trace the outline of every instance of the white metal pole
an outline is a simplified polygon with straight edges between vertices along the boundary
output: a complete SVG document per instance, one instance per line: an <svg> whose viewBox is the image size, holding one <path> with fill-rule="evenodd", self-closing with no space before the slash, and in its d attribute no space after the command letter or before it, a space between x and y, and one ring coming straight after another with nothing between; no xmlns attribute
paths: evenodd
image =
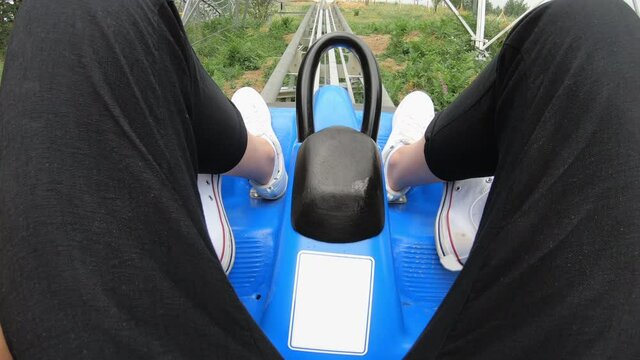
<svg viewBox="0 0 640 360"><path fill-rule="evenodd" d="M187 0L185 6L182 21L183 19L183 24L186 25L189 21L191 17L199 5L200 0Z"/></svg>
<svg viewBox="0 0 640 360"><path fill-rule="evenodd" d="M482 46L481 50L485 50L497 40L506 33L512 28L522 19L532 11L539 6L551 0L543 0L536 5L530 8L526 11L509 25L500 32L493 38L487 42Z"/></svg>
<svg viewBox="0 0 640 360"><path fill-rule="evenodd" d="M451 0L444 0L446 5L448 6L450 10L454 13L465 28L469 33L474 40L476 36L474 33L466 22L462 17L455 7L450 1Z"/></svg>
<svg viewBox="0 0 640 360"><path fill-rule="evenodd" d="M486 0L478 0L477 5L477 13L476 28L475 45L477 49L481 50L484 44L485 40L484 35L485 31L486 7Z"/></svg>
<svg viewBox="0 0 640 360"><path fill-rule="evenodd" d="M633 0L633 5L636 12L640 17L640 6L638 0Z"/></svg>

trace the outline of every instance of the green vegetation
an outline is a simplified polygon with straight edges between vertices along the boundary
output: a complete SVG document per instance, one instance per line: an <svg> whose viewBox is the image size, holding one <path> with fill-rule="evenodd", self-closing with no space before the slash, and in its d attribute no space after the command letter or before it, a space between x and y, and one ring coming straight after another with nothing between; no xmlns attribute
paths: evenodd
<svg viewBox="0 0 640 360"><path fill-rule="evenodd" d="M4 0L0 0L0 79L3 72L5 51L10 34L13 27L13 23L17 12L22 0L14 0L10 1Z"/></svg>
<svg viewBox="0 0 640 360"><path fill-rule="evenodd" d="M457 8L461 10L474 11L475 13L476 9L474 6L474 0L451 0L451 3ZM499 6L494 6L490 0L487 0L486 5L486 11L488 14L491 13L498 15L503 11ZM432 0L433 5L436 10L440 4L446 7L446 6L442 0ZM514 0L517 1L524 2L524 0ZM525 9L528 6L524 3ZM511 0L509 1L515 1Z"/></svg>
<svg viewBox="0 0 640 360"><path fill-rule="evenodd" d="M302 13L306 13L306 11L316 2L309 0L297 0L289 1L287 0L284 5L283 11L290 13L293 12Z"/></svg>
<svg viewBox="0 0 640 360"><path fill-rule="evenodd" d="M10 33L13 27L13 23L18 10L23 0L0 0L0 59L4 59L4 53Z"/></svg>
<svg viewBox="0 0 640 360"><path fill-rule="evenodd" d="M408 93L415 90L424 90L430 94L438 111L443 109L469 84L486 65L488 60L478 60L478 54L468 34L451 12L441 9L437 12L420 6L388 4L372 4L368 5L341 3L342 10L353 31L364 38L374 50L380 66L384 85L396 105ZM487 14L486 25L486 37L491 38L510 23L511 19ZM475 23L472 14L462 10L462 15L474 29ZM494 56L503 42L500 41L489 49L489 57ZM358 17L353 13L358 9Z"/></svg>
<svg viewBox="0 0 640 360"><path fill-rule="evenodd" d="M192 25L186 31L199 58L207 71L228 96L236 89L243 86L250 86L260 89L277 63L288 44L287 35L295 32L301 20L293 17L277 17L269 24L264 24L257 20L248 20L241 26L234 25L231 18L218 18L210 21Z"/></svg>
<svg viewBox="0 0 640 360"><path fill-rule="evenodd" d="M418 89L427 91L432 97L437 109L443 109L473 80L486 64L487 60L477 60L478 54L465 30L453 15L441 3L438 11L415 5L346 3L340 3L342 11L354 32L364 38L374 50L380 64L384 84L396 104L408 93ZM250 86L261 89L273 70L301 20L302 16L287 16L273 15L270 23L260 19L260 15L274 12L272 7L257 14L250 13L244 21L228 18L218 18L207 22L192 24L187 31L194 48L205 68L227 95L231 95L236 88ZM20 0L12 1L0 0L0 77L4 63L4 50ZM512 21L495 8L488 6L486 37L490 38ZM518 15L527 8L523 0L508 0L503 13ZM461 12L473 29L475 24L472 14L468 12L471 2L467 0L455 0L454 4L462 8ZM312 3L306 2L292 2L286 4L285 11L304 13ZM500 40L489 49L489 57L494 56L502 44ZM269 0L263 0L264 4L274 4Z"/></svg>
<svg viewBox="0 0 640 360"><path fill-rule="evenodd" d="M510 16L518 16L525 12L528 8L528 5L523 1L525 0L508 0L506 4L505 5L504 10L505 14L509 15Z"/></svg>
<svg viewBox="0 0 640 360"><path fill-rule="evenodd" d="M276 8L273 0L252 0L254 6L245 21L234 20L230 18L218 18L208 22L193 24L186 30L197 54L208 72L225 91L229 96L235 88L245 86L262 87L288 44L285 36L295 32L301 20L297 17L282 17L273 14ZM4 0L0 0L0 77L3 69L6 43L13 26L13 19L22 0L15 0L11 2ZM295 2L287 6L287 11L306 11L311 3ZM265 22L265 18L271 16L275 18L269 23Z"/></svg>
<svg viewBox="0 0 640 360"><path fill-rule="evenodd" d="M251 14L252 18L262 22L267 21L274 12L275 11L274 7L275 1L273 0L250 0L249 4L250 4L249 10Z"/></svg>

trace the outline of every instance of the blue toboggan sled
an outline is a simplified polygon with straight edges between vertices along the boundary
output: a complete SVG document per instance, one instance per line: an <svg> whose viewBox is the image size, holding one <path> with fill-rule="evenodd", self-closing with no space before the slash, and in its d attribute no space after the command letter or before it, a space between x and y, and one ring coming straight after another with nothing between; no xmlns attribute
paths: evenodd
<svg viewBox="0 0 640 360"><path fill-rule="evenodd" d="M405 355L428 323L457 275L441 267L434 244L433 229L442 191L441 183L412 189L407 204L387 206L379 153L390 134L392 113L381 111L381 85L377 65L369 49L353 35L334 33L319 40L308 51L298 76L296 108L271 107L272 125L282 145L289 178L287 193L278 201L266 201L249 197L251 185L241 178L225 177L223 183L223 197L236 241L235 263L229 278L239 297L255 320L284 357L312 359L365 357L379 359L397 359ZM349 48L360 60L365 81L365 103L363 112L355 111L347 92L342 87L328 86L320 87L312 100L314 76L322 54L327 50L337 46Z"/></svg>

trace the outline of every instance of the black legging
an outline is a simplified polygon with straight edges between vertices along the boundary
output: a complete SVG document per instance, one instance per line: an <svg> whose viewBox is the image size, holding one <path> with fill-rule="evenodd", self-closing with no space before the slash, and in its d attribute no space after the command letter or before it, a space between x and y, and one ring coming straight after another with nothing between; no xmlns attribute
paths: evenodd
<svg viewBox="0 0 640 360"><path fill-rule="evenodd" d="M236 296L220 266L208 236L196 184L197 172L224 172L234 167L245 153L247 136L240 114L208 76L193 53L171 0L30 0L23 3L9 44L0 94L0 321L11 350L17 359L159 359L254 358L277 357L277 353Z"/></svg>
<svg viewBox="0 0 640 360"><path fill-rule="evenodd" d="M533 11L512 31L497 58L457 100L433 121L426 133L425 155L429 166L436 176L449 180L496 175L470 259L431 322L410 353L411 358L490 359L569 359L640 358L640 121L640 19L620 0L556 0Z"/></svg>

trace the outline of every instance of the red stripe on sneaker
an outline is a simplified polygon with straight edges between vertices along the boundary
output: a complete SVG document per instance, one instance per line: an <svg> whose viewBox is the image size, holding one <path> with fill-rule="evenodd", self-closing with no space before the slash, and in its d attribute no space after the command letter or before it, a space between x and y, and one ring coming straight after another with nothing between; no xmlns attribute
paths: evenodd
<svg viewBox="0 0 640 360"><path fill-rule="evenodd" d="M462 266L464 265L461 261L454 244L451 230L450 221L450 212L453 202L453 194L455 190L453 190L453 184L452 186L452 190L450 196L449 206L447 210L447 215L446 215L448 234L450 242L451 245L457 260L460 264Z"/></svg>
<svg viewBox="0 0 640 360"><path fill-rule="evenodd" d="M233 261L235 256L235 248L234 237L229 220L224 207L224 202L222 198L221 191L220 191L220 200L221 204L222 212L226 226L225 233L229 235L230 249L231 254L230 257L231 261ZM222 178L219 174L218 179L218 187L221 189ZM230 262L229 269L230 270L232 264Z"/></svg>
<svg viewBox="0 0 640 360"><path fill-rule="evenodd" d="M221 263L224 256L226 245L226 234L225 223L222 216L222 211L217 192L218 185L220 180L218 176L218 182L217 180L214 186L213 175L212 173L211 178L211 184L216 204L223 236L223 240L222 249L221 253L219 257Z"/></svg>
<svg viewBox="0 0 640 360"><path fill-rule="evenodd" d="M444 188L444 192L438 212L437 217L437 229L436 227L438 245L440 250L440 254L444 257L446 253L443 242L443 233L442 224L443 220L442 217L447 217L444 213L447 202L446 200L448 196L449 192L449 184L445 182Z"/></svg>

